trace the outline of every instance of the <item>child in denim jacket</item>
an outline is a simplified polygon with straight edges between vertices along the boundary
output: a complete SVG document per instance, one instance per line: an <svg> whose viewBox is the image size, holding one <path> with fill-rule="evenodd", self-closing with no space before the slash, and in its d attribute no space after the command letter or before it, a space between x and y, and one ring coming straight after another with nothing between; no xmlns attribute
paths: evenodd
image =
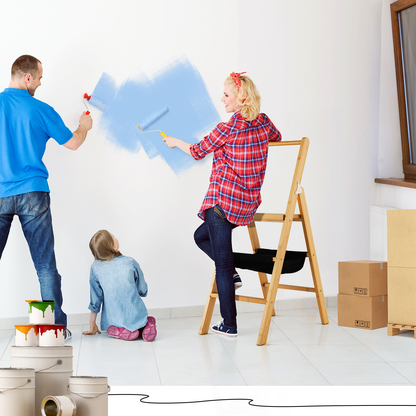
<svg viewBox="0 0 416 416"><path fill-rule="evenodd" d="M96 323L96 317L102 306L101 325L101 331L107 331L108 335L125 340L134 340L141 334L144 341L153 341L157 335L155 318L148 315L147 309L141 297L146 297L148 288L142 271L139 265L133 258L124 256L119 252L119 242L112 234L105 230L100 230L92 238L89 245L95 260L91 267L90 276L90 331L83 332L84 335L93 335L100 332Z"/></svg>

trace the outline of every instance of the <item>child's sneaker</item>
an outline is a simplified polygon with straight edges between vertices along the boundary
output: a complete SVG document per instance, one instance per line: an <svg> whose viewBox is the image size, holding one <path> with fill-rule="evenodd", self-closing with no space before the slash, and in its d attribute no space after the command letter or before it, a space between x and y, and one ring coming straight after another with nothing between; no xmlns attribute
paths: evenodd
<svg viewBox="0 0 416 416"><path fill-rule="evenodd" d="M237 274L236 273L233 277L235 290L236 290L242 287L243 284L241 279L239 275Z"/></svg>
<svg viewBox="0 0 416 416"><path fill-rule="evenodd" d="M156 325L156 320L153 316L148 316L148 320L144 328L143 327L142 337L144 341L150 342L154 340L157 334Z"/></svg>
<svg viewBox="0 0 416 416"><path fill-rule="evenodd" d="M121 328L114 326L109 326L107 329L107 333L109 336L121 339L128 341L136 339L139 335L139 330L131 331L125 328Z"/></svg>
<svg viewBox="0 0 416 416"><path fill-rule="evenodd" d="M225 335L229 336L233 336L233 337L237 336L237 329L227 328L224 324L222 320L221 322L219 322L215 325L211 327L211 330L214 332Z"/></svg>

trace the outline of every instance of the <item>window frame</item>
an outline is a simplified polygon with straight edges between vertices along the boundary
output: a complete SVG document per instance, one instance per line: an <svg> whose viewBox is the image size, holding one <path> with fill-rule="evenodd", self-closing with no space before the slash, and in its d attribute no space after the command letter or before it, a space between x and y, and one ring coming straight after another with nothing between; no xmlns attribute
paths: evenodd
<svg viewBox="0 0 416 416"><path fill-rule="evenodd" d="M410 164L410 154L406 108L405 87L403 73L401 42L400 37L399 14L402 11L408 8L416 5L416 0L398 0L390 5L391 13L394 54L396 74L396 79L398 98L399 115L402 151L402 159L404 178L406 180L416 181L416 164Z"/></svg>

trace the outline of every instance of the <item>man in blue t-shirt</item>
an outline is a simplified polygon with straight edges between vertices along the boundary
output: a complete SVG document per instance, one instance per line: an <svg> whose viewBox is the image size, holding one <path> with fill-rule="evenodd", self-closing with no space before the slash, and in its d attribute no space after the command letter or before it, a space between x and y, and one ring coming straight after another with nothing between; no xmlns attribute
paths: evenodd
<svg viewBox="0 0 416 416"><path fill-rule="evenodd" d="M54 249L54 238L51 218L48 180L48 172L42 160L48 139L53 138L60 144L71 150L76 150L85 140L88 132L92 127L92 118L84 112L79 119L79 128L73 132L67 128L59 115L51 106L34 98L35 91L41 84L43 70L41 62L32 56L24 54L12 64L10 85L0 95L0 259L5 247L14 215L18 216L39 278L42 300L53 300L55 304L55 323L67 325L67 316L62 310L61 276L57 272ZM66 329L66 339L71 333Z"/></svg>

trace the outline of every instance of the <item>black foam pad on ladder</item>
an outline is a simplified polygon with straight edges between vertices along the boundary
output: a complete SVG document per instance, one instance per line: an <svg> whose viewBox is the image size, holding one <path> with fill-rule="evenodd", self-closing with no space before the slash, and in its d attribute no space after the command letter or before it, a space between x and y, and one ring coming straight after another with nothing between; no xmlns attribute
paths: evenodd
<svg viewBox="0 0 416 416"><path fill-rule="evenodd" d="M238 253L234 253L234 267L237 268L251 270L268 274L272 274L274 263L273 258L276 258L277 250L264 249L260 248L254 254ZM295 273L303 268L307 252L291 251L286 251L284 262L281 274Z"/></svg>

